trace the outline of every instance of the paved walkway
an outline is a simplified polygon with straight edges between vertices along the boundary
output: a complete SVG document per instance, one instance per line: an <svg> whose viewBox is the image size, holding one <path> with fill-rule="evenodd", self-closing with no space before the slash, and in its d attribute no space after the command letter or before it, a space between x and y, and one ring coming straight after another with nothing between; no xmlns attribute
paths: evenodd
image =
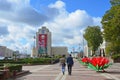
<svg viewBox="0 0 120 80"><path fill-rule="evenodd" d="M116 64L116 63L112 65L112 66L107 69L106 68L107 73L99 73L87 68L79 63L77 60L74 60L75 64L74 64L72 73L71 77L69 74L68 76L67 69L66 67L66 71L64 76L61 72L61 66L58 64L48 65L44 65L28 66L24 66L23 69L26 70L30 70L30 73L17 78L14 80L120 80L120 63Z"/></svg>

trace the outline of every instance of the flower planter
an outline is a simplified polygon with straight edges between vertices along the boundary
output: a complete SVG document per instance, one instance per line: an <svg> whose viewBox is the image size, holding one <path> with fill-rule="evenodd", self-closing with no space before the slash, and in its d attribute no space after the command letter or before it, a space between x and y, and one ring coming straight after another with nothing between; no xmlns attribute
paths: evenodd
<svg viewBox="0 0 120 80"><path fill-rule="evenodd" d="M88 66L90 59L91 58L85 57L81 59L80 62L82 65L87 66Z"/></svg>
<svg viewBox="0 0 120 80"><path fill-rule="evenodd" d="M106 72L105 69L109 67L109 66L113 64L108 62L110 61L105 57L95 57L91 58L85 57L86 58L82 58L80 61L81 64L84 65L84 66L96 71L97 72Z"/></svg>
<svg viewBox="0 0 120 80"><path fill-rule="evenodd" d="M90 68L96 71L97 72L102 72L100 71L105 72L105 69L109 67L111 64L110 62L109 64L109 60L107 58L103 57L95 57L93 58L92 58L88 66L88 68Z"/></svg>

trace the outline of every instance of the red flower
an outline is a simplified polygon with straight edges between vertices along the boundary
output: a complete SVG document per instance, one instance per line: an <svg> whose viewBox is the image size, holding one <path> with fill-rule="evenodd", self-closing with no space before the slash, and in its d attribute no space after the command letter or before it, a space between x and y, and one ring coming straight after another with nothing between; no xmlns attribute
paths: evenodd
<svg viewBox="0 0 120 80"><path fill-rule="evenodd" d="M83 58L82 57L82 62L83 62L87 63L91 60L87 57Z"/></svg>
<svg viewBox="0 0 120 80"><path fill-rule="evenodd" d="M113 64L109 63L109 60L107 58L103 57L93 57L90 61L88 67L94 69L92 70L101 71L99 70L106 71L104 69L108 68L108 67Z"/></svg>
<svg viewBox="0 0 120 80"><path fill-rule="evenodd" d="M91 59L90 63L95 66L101 67L102 66L103 68L104 65L109 63L109 60L107 58L103 57L95 57Z"/></svg>

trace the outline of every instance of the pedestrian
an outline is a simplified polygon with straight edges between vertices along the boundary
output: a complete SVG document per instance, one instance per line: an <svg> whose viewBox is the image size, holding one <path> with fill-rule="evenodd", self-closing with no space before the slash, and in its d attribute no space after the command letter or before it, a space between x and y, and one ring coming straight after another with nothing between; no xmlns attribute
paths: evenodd
<svg viewBox="0 0 120 80"><path fill-rule="evenodd" d="M74 64L73 57L72 59L71 53L67 58L67 64L68 70L68 74L71 75L72 71L72 67Z"/></svg>
<svg viewBox="0 0 120 80"><path fill-rule="evenodd" d="M62 58L60 58L60 61L61 69L64 76L65 73L66 61L65 55L62 55Z"/></svg>

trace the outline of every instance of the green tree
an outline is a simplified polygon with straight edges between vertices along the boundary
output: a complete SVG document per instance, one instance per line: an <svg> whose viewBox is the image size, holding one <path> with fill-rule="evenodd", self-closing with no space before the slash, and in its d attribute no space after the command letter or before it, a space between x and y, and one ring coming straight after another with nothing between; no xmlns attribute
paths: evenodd
<svg viewBox="0 0 120 80"><path fill-rule="evenodd" d="M103 41L102 34L102 33L99 26L88 26L85 30L85 34L83 35L84 37L87 41L88 46L92 51L92 53L93 51L92 56L95 55L95 52Z"/></svg>
<svg viewBox="0 0 120 80"><path fill-rule="evenodd" d="M119 5L120 4L120 0L110 0L110 2L112 6Z"/></svg>
<svg viewBox="0 0 120 80"><path fill-rule="evenodd" d="M103 17L101 22L103 26L104 31L103 32L104 35L103 35L106 41L109 43L107 47L106 46L107 53L111 53L111 52L115 54L119 54L120 52L120 0L112 0L110 1L112 6L110 9L110 10L107 11Z"/></svg>

